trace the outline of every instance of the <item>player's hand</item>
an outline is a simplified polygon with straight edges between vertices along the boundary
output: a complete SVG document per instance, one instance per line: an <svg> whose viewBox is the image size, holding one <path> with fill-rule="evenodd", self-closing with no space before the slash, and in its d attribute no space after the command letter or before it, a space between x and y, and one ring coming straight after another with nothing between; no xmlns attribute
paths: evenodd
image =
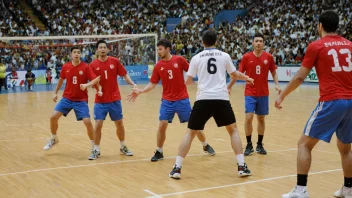
<svg viewBox="0 0 352 198"><path fill-rule="evenodd" d="M52 98L54 102L57 102L58 97L57 94L54 94Z"/></svg>
<svg viewBox="0 0 352 198"><path fill-rule="evenodd" d="M277 86L276 84L275 88L278 94L278 96L281 92L281 89L278 84Z"/></svg>
<svg viewBox="0 0 352 198"><path fill-rule="evenodd" d="M101 91L97 91L97 94L100 98L103 94L103 92Z"/></svg>
<svg viewBox="0 0 352 198"><path fill-rule="evenodd" d="M275 107L280 110L281 109L282 109L281 103L284 101L284 97L283 99L280 95L276 98L275 103Z"/></svg>
<svg viewBox="0 0 352 198"><path fill-rule="evenodd" d="M80 84L80 89L83 91L87 89L88 85L86 84Z"/></svg>
<svg viewBox="0 0 352 198"><path fill-rule="evenodd" d="M254 85L254 79L248 77L246 80L246 82L247 84Z"/></svg>
<svg viewBox="0 0 352 198"><path fill-rule="evenodd" d="M141 95L141 89L137 88L133 88L132 91L132 93L127 96L127 100L130 102L134 102L138 96L140 93Z"/></svg>
<svg viewBox="0 0 352 198"><path fill-rule="evenodd" d="M233 89L228 87L227 89L228 91L228 93L231 97L231 90Z"/></svg>

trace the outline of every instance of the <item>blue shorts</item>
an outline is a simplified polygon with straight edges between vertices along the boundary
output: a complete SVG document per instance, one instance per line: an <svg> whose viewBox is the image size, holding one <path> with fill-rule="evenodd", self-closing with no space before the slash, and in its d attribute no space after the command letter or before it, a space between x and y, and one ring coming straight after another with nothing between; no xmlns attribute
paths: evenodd
<svg viewBox="0 0 352 198"><path fill-rule="evenodd" d="M77 121L79 121L83 119L84 118L90 118L89 111L88 103L85 101L72 101L66 98L62 98L56 106L54 110L62 113L66 117L71 110L73 109L75 113Z"/></svg>
<svg viewBox="0 0 352 198"><path fill-rule="evenodd" d="M268 96L262 96L258 97L250 96L245 96L245 113L254 113L258 115L268 115L269 113L269 101Z"/></svg>
<svg viewBox="0 0 352 198"><path fill-rule="evenodd" d="M94 108L94 119L97 120L105 120L106 117L108 113L112 121L115 121L123 119L123 117L121 101L114 101L116 102L104 103L95 103Z"/></svg>
<svg viewBox="0 0 352 198"><path fill-rule="evenodd" d="M182 100L174 101L162 100L161 107L160 106L159 120L168 120L168 123L172 123L175 113L177 113L178 116L181 123L188 122L191 112L191 105L189 99L184 99Z"/></svg>
<svg viewBox="0 0 352 198"><path fill-rule="evenodd" d="M323 102L319 102L317 106L311 115L305 127L304 132L305 135L310 137L319 139L329 143L335 131L338 139L343 143L347 144L352 143L352 100L332 100L334 101Z"/></svg>

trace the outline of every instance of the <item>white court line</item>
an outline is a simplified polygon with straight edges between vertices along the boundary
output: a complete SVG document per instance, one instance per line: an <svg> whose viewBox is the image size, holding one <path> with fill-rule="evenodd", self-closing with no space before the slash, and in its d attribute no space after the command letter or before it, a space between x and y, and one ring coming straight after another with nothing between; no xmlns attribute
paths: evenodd
<svg viewBox="0 0 352 198"><path fill-rule="evenodd" d="M295 173L294 175L290 175L275 177L257 180L240 183L217 186L205 188L196 189L192 190L184 191L177 192L164 194L160 194L156 196L151 196L147 198L167 197L165 196L179 195L188 193L204 191L218 189L230 187L239 186L243 185L269 181L286 178L292 177L296 177L297 176ZM309 173L309 175L313 175L317 174L328 173L333 172L342 171L342 169L333 169L335 170L330 170L315 172Z"/></svg>
<svg viewBox="0 0 352 198"><path fill-rule="evenodd" d="M15 172L9 173L0 174L0 177L4 176L15 175L30 173L45 171L57 170L62 169L68 169L75 168L86 167L111 164L127 163L132 162L148 161L151 159L149 158L145 158L143 159L128 160L122 161L116 161L99 163L91 164L76 165L70 166L66 166L50 168L37 169L26 171ZM290 148L292 149L279 150L269 151L272 153L278 152L282 152L296 150L296 148ZM199 154L191 154L187 155L187 157L196 156L207 155L203 153ZM217 154L235 152L232 150L230 151L217 152ZM169 159L176 158L176 156L172 156L168 157L164 157L164 159Z"/></svg>
<svg viewBox="0 0 352 198"><path fill-rule="evenodd" d="M154 198L158 198L161 197L157 194L147 189L144 190L144 191L152 195L153 195Z"/></svg>

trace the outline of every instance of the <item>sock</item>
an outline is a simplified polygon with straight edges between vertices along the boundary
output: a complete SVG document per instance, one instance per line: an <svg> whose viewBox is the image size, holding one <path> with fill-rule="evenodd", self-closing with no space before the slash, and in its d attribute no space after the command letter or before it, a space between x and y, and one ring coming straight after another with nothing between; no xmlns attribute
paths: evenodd
<svg viewBox="0 0 352 198"><path fill-rule="evenodd" d="M90 140L92 146L94 146L94 140Z"/></svg>
<svg viewBox="0 0 352 198"><path fill-rule="evenodd" d="M180 156L177 156L176 159L176 167L181 168L182 166L182 165L184 158Z"/></svg>
<svg viewBox="0 0 352 198"><path fill-rule="evenodd" d="M244 155L243 154L240 154L236 155L236 157L238 165L239 165L243 166L245 162L244 159Z"/></svg>
<svg viewBox="0 0 352 198"><path fill-rule="evenodd" d="M297 184L296 189L298 192L302 192L306 191L306 186L302 186L298 185Z"/></svg>
<svg viewBox="0 0 352 198"><path fill-rule="evenodd" d="M94 147L96 151L100 151L100 145L94 145Z"/></svg>
<svg viewBox="0 0 352 198"><path fill-rule="evenodd" d="M207 141L203 141L205 142L201 142L203 146L203 147L207 146L208 142L207 144Z"/></svg>
<svg viewBox="0 0 352 198"><path fill-rule="evenodd" d="M251 135L247 136L246 135L247 143L251 143Z"/></svg>
<svg viewBox="0 0 352 198"><path fill-rule="evenodd" d="M52 133L52 138L57 139L57 135L55 134L54 136Z"/></svg>
<svg viewBox="0 0 352 198"><path fill-rule="evenodd" d="M298 174L297 175L297 186L304 186L304 188L307 184L307 179L308 175Z"/></svg>
<svg viewBox="0 0 352 198"><path fill-rule="evenodd" d="M121 148L125 147L125 145L124 141L120 141L120 142L121 147L120 145Z"/></svg>
<svg viewBox="0 0 352 198"><path fill-rule="evenodd" d="M163 148L157 147L157 149L156 150L161 153L163 153Z"/></svg>
<svg viewBox="0 0 352 198"><path fill-rule="evenodd" d="M344 177L344 186L348 188L351 188L352 186L352 178L350 178Z"/></svg>
<svg viewBox="0 0 352 198"><path fill-rule="evenodd" d="M264 135L258 135L258 144L262 144L263 138Z"/></svg>

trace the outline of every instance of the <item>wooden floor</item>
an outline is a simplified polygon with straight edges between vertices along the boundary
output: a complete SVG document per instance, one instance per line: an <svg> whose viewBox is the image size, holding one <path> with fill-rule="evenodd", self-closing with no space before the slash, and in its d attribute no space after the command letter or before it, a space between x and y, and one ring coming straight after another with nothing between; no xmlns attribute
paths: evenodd
<svg viewBox="0 0 352 198"><path fill-rule="evenodd" d="M178 123L177 117L168 129L164 150L164 161L151 163L150 160L156 147L156 139L161 91L160 85L148 94L142 95L134 104L123 100L124 120L126 131L126 144L134 153L133 157L119 155L119 142L116 137L114 124L108 120L104 125L101 146L102 157L94 161L88 161L90 146L83 123L76 121L73 113L59 121L58 135L60 143L47 152L42 149L50 136L49 127L49 118L55 105L51 100L52 92L41 92L6 94L0 95L0 197L149 197L205 197L270 198L279 197L292 189L296 181L296 146L305 124L318 99L318 86L309 84L303 86L286 99L280 112L273 107L275 96L274 91L271 85L270 114L267 118L266 133L264 141L268 156L253 155L245 158L253 175L247 178L238 178L235 156L231 149L228 135L224 128L217 128L212 118L208 123L205 130L209 142L218 153L214 156L209 156L203 153L199 140L195 139L189 154L185 160L182 171L182 180L169 179L168 174L174 164L179 143L185 132L187 125ZM312 198L331 198L333 192L342 186L343 180L339 156L336 146L335 136L330 144L319 142L313 153L313 161L310 175L308 179L308 190ZM235 112L243 143L245 148L244 121L244 109L243 84L237 84L232 92L231 102ZM123 98L131 91L129 86L120 86ZM190 99L194 102L196 86L189 86ZM90 108L93 108L93 92L90 91ZM257 141L257 134L254 133L253 143Z"/></svg>

